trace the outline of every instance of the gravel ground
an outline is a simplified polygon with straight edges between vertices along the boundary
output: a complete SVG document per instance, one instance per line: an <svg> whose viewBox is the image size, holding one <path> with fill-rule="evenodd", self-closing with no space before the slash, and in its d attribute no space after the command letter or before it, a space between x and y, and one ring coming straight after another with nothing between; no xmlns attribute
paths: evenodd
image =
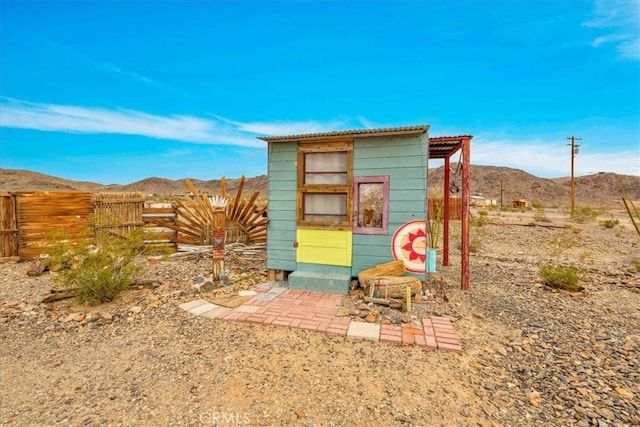
<svg viewBox="0 0 640 427"><path fill-rule="evenodd" d="M0 424L14 426L97 425L177 425L242 425L361 426L365 425L464 426L640 426L640 275L632 262L640 257L640 240L628 221L608 230L595 221L566 229L528 226L532 213L488 214L484 226L471 228L476 250L471 257L471 291L459 292L459 254L453 249L450 267L439 268L429 285L445 278L447 301L416 304L415 316L449 315L465 350L462 355L346 339L302 330L210 320L190 315L177 306L198 297L192 285L210 272L210 259L201 258L152 264L144 276L154 282L149 286L135 287L110 303L93 307L79 306L69 299L47 304L39 303L51 290L50 273L37 277L27 276L28 263L0 264ZM550 260L578 263L584 269L582 294L548 290L537 280L537 266ZM235 290L264 280L264 253L245 255L234 251L230 280ZM558 239L570 236L575 240L572 247L555 254ZM561 212L548 212L550 222L537 225L566 225ZM343 301L346 307L361 304L352 294ZM395 322L401 313L389 313L385 316Z"/></svg>

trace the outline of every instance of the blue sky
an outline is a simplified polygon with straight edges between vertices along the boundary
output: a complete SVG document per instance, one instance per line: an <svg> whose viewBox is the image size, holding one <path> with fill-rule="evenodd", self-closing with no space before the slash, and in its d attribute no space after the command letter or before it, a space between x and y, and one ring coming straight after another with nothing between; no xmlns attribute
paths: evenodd
<svg viewBox="0 0 640 427"><path fill-rule="evenodd" d="M149 177L214 179L266 174L266 145L257 136L420 124L431 124L430 136L472 134L471 163L512 167L545 177L569 176L570 154L567 136L582 137L575 161L576 176L603 171L640 175L640 1L259 1L181 1L1 1L0 9L0 167L31 170L75 180L126 184Z"/></svg>

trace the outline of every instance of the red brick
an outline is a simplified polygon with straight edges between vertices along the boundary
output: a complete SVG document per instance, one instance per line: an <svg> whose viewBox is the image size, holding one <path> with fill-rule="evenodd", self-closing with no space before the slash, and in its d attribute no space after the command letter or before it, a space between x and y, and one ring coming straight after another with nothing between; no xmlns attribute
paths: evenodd
<svg viewBox="0 0 640 427"><path fill-rule="evenodd" d="M434 325L437 324L446 324L450 325L451 323L450 319L442 317L434 316L432 316L431 319Z"/></svg>
<svg viewBox="0 0 640 427"><path fill-rule="evenodd" d="M336 327L331 326L325 331L330 334L340 335L345 336L347 333L348 328Z"/></svg>
<svg viewBox="0 0 640 427"><path fill-rule="evenodd" d="M458 339L456 338L450 338L436 337L436 341L439 345L441 343L454 344L460 344Z"/></svg>
<svg viewBox="0 0 640 427"><path fill-rule="evenodd" d="M433 323L430 318L425 318L423 319L422 320L423 326L427 326L431 327Z"/></svg>
<svg viewBox="0 0 640 427"><path fill-rule="evenodd" d="M415 343L416 345L421 346L427 346L427 344L426 339L424 335L415 335L414 337Z"/></svg>
<svg viewBox="0 0 640 427"><path fill-rule="evenodd" d="M414 334L422 334L423 332L423 328L412 325L408 325L406 324L402 326L402 329L403 333L406 332Z"/></svg>
<svg viewBox="0 0 640 427"><path fill-rule="evenodd" d="M318 328L319 324L318 322L310 321L304 321L300 323L298 327L302 329L311 330L315 330Z"/></svg>
<svg viewBox="0 0 640 427"><path fill-rule="evenodd" d="M330 323L328 322L321 322L319 326L318 326L316 330L321 332L325 332L329 329L330 325Z"/></svg>
<svg viewBox="0 0 640 427"><path fill-rule="evenodd" d="M344 329L345 331L348 330L349 324L345 324L337 323L334 321L332 321L329 326L329 328L338 329Z"/></svg>
<svg viewBox="0 0 640 427"><path fill-rule="evenodd" d="M308 318L308 317L307 313L303 313L296 311L291 311L288 313L288 317L299 319L304 319Z"/></svg>
<svg viewBox="0 0 640 427"><path fill-rule="evenodd" d="M398 327L390 326L386 325L382 325L381 328L381 334L392 335L400 337L402 334L402 330Z"/></svg>
<svg viewBox="0 0 640 427"><path fill-rule="evenodd" d="M316 314L311 318L315 321L317 321L321 323L328 322L326 323L331 323L334 317L321 314L320 315Z"/></svg>
<svg viewBox="0 0 640 427"><path fill-rule="evenodd" d="M435 337L435 331L430 327L424 327L423 329L424 335L428 336Z"/></svg>
<svg viewBox="0 0 640 427"><path fill-rule="evenodd" d="M404 333L402 335L402 343L406 345L412 345L414 342L414 334Z"/></svg>
<svg viewBox="0 0 640 427"><path fill-rule="evenodd" d="M289 326L293 328L298 328L300 324L302 321L302 319L296 318L294 318Z"/></svg>
<svg viewBox="0 0 640 427"><path fill-rule="evenodd" d="M292 321L292 319L288 318L277 317L273 322L271 322L272 325L281 326L289 326Z"/></svg>
<svg viewBox="0 0 640 427"><path fill-rule="evenodd" d="M256 323L263 323L264 321L267 317L266 315L253 313L247 319L246 318L247 322Z"/></svg>
<svg viewBox="0 0 640 427"><path fill-rule="evenodd" d="M438 344L438 349L444 351L457 353L461 354L463 351L462 352L462 347L459 345L450 344L446 344L442 343L444 344Z"/></svg>
<svg viewBox="0 0 640 427"><path fill-rule="evenodd" d="M436 341L435 338L429 336L425 336L425 338L426 346L431 349L437 349L438 346Z"/></svg>
<svg viewBox="0 0 640 427"><path fill-rule="evenodd" d="M435 330L435 334L436 338L441 338L439 337L446 338L457 338L456 333L437 331L439 330Z"/></svg>
<svg viewBox="0 0 640 427"><path fill-rule="evenodd" d="M272 324L273 321L277 319L277 317L269 314L263 323L268 324Z"/></svg>
<svg viewBox="0 0 640 427"><path fill-rule="evenodd" d="M386 342L398 345L402 344L402 342L401 337L392 335L381 334L380 339L381 342Z"/></svg>

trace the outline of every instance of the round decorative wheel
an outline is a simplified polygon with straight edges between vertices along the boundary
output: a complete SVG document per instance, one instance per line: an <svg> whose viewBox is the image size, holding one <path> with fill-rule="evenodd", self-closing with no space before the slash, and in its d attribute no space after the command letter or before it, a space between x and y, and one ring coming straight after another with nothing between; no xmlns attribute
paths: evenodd
<svg viewBox="0 0 640 427"><path fill-rule="evenodd" d="M407 270L414 273L425 273L426 253L427 246L426 233L426 220L412 220L399 227L394 234L392 240L392 253L395 260L402 259Z"/></svg>

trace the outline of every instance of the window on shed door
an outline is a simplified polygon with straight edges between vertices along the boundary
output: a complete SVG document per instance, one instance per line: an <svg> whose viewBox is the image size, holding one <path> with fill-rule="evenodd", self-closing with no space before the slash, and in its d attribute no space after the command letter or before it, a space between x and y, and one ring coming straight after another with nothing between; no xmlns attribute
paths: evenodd
<svg viewBox="0 0 640 427"><path fill-rule="evenodd" d="M344 142L319 143L307 144L303 143L299 144L298 163L298 222L303 225L317 226L329 228L349 226L351 222L351 213L352 175L351 171L352 161L352 144L349 140Z"/></svg>

